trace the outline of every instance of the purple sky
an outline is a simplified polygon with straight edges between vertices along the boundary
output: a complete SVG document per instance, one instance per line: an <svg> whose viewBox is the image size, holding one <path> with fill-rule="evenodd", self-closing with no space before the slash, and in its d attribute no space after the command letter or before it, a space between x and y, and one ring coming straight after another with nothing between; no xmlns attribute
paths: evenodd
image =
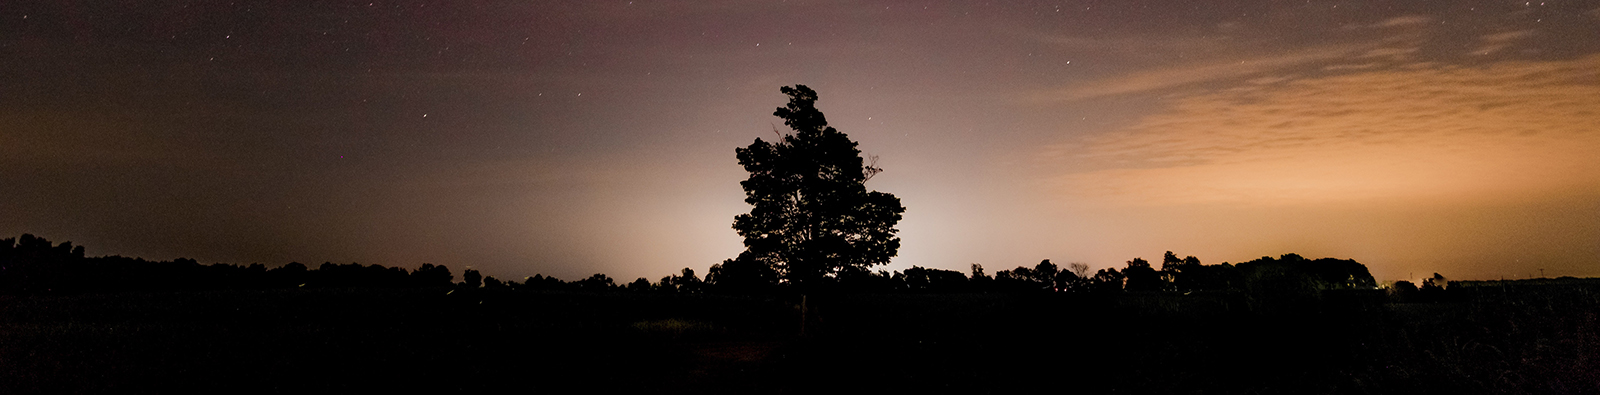
<svg viewBox="0 0 1600 395"><path fill-rule="evenodd" d="M574 280L600 271L622 281L708 267L742 250L731 219L746 210L733 151L784 126L770 113L785 102L777 87L804 83L820 92L819 108L885 168L867 187L899 195L906 207L900 255L887 269L921 266L964 270L972 262L997 270L1049 260L1106 267L1172 250L1210 264L1286 253L1356 259L1391 281L1438 272L1452 278L1519 278L1538 274L1600 277L1600 2L1591 1L1179 1L897 2L792 1L134 2L107 4L49 1L0 4L0 237L29 233L88 246L90 254L237 263L352 262L411 267L427 262L514 279L540 273Z"/></svg>

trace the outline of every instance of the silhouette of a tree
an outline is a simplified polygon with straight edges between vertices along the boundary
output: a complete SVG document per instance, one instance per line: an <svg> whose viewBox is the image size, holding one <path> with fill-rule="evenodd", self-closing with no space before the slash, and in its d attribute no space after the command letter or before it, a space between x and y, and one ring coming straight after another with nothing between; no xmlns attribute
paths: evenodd
<svg viewBox="0 0 1600 395"><path fill-rule="evenodd" d="M705 282L713 288L724 292L739 293L758 293L766 291L777 285L779 281L779 274L770 264L754 258L748 252L740 254L739 258L726 260L720 264L712 265L708 270Z"/></svg>
<svg viewBox="0 0 1600 395"><path fill-rule="evenodd" d="M971 274L969 278L970 288L979 291L989 291L993 286L994 278L985 273L984 267L978 263L971 263L970 268Z"/></svg>
<svg viewBox="0 0 1600 395"><path fill-rule="evenodd" d="M954 271L914 266L903 273L907 289L915 291L948 292L963 291L968 281L967 277L960 272Z"/></svg>
<svg viewBox="0 0 1600 395"><path fill-rule="evenodd" d="M679 275L672 275L661 278L659 286L662 290L670 292L695 293L700 291L704 284L695 274L693 270L689 268L683 268Z"/></svg>
<svg viewBox="0 0 1600 395"><path fill-rule="evenodd" d="M578 289L588 291L604 291L615 287L614 280L602 273L596 273L590 277L573 283Z"/></svg>
<svg viewBox="0 0 1600 395"><path fill-rule="evenodd" d="M815 106L817 93L802 84L780 90L789 97L789 104L774 111L795 133L781 136L774 144L757 138L749 147L736 149L738 161L751 176L741 183L746 193L746 202L753 206L750 213L737 216L733 226L744 242L750 257L772 265L790 283L803 287L849 266L869 267L887 263L897 252L900 243L895 226L901 218L904 208L897 197L890 194L866 190L864 182L882 169L864 163L856 143L845 134L827 125L824 115Z"/></svg>
<svg viewBox="0 0 1600 395"><path fill-rule="evenodd" d="M1127 262L1127 266L1121 271L1126 280L1125 288L1129 291L1160 291L1163 285L1161 276L1147 261L1141 258L1135 258Z"/></svg>
<svg viewBox="0 0 1600 395"><path fill-rule="evenodd" d="M436 265L429 263L424 263L417 269L410 273L411 283L415 286L448 286L452 283L453 277L448 268L442 265Z"/></svg>
<svg viewBox="0 0 1600 395"><path fill-rule="evenodd" d="M1100 269L1093 277L1091 281L1095 290L1101 292L1119 292L1123 290L1125 278L1123 274L1112 268Z"/></svg>

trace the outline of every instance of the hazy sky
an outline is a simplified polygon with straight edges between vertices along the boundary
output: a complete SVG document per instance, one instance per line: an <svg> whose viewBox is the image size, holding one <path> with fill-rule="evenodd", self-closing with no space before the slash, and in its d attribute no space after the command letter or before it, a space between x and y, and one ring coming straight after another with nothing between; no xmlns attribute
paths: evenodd
<svg viewBox="0 0 1600 395"><path fill-rule="evenodd" d="M743 250L731 219L746 211L734 150L784 127L771 111L786 102L778 87L802 83L819 91L818 107L885 169L867 187L899 195L908 210L900 225L903 247L889 269L919 266L964 270L973 262L997 270L1049 260L1106 267L1171 250L1212 264L1286 253L1356 259L1384 280L1440 273L1452 278L1519 278L1538 274L1600 276L1600 1L638 1L236 1L64 2L0 2L0 238L28 233L89 246L89 254L236 263L353 262L411 267L427 262L514 279L539 273L574 280L600 271L622 281L708 267Z"/></svg>

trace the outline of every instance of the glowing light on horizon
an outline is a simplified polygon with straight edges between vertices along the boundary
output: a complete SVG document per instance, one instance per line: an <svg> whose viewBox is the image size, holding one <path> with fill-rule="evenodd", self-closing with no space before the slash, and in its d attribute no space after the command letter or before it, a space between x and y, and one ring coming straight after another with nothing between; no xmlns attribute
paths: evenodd
<svg viewBox="0 0 1600 395"><path fill-rule="evenodd" d="M1047 161L1069 160L1077 165L1048 180L1062 198L1078 203L1125 205L1157 205L1223 203L1270 205L1363 201L1452 202L1524 198L1544 194L1599 189L1600 158L1600 111L1594 107L1594 98L1600 97L1600 55L1562 62L1505 62L1482 68L1436 67L1375 71L1285 82L1273 89L1235 89L1178 99L1167 111L1147 117L1132 127L1096 137L1051 147L1041 154Z"/></svg>

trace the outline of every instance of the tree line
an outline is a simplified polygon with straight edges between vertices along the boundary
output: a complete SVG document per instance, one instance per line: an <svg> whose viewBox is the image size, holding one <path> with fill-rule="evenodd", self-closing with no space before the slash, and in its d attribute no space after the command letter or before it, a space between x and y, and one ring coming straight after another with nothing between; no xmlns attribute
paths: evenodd
<svg viewBox="0 0 1600 395"><path fill-rule="evenodd" d="M1277 258L1265 257L1237 264L1226 263L1205 266L1194 255L1180 259L1168 250L1158 270L1143 258L1133 258L1122 268L1107 268L1092 272L1086 263L1070 263L1064 269L1047 259L1031 267L1021 266L989 275L981 264L971 264L970 274L957 271L914 266L904 271L872 271L859 267L845 267L832 276L817 280L819 288L848 291L979 292L1039 292L1094 293L1145 292L1191 293L1201 291L1258 290L1280 291L1350 289L1374 289L1378 285L1365 266L1353 260L1328 258L1308 259L1296 254L1285 254ZM776 270L757 259L731 259L711 267L708 280L724 290L734 292L759 292L783 287Z"/></svg>
<svg viewBox="0 0 1600 395"><path fill-rule="evenodd" d="M270 269L261 264L202 264L188 257L162 262L117 256L87 257L83 247L67 242L56 244L27 233L18 238L0 239L0 293L17 294L174 290L358 287L450 287L476 289L748 294L765 294L801 291L795 283L782 278L777 269L758 259L730 259L710 267L703 279L690 267L655 281L644 278L621 284L603 273L572 281L541 275L507 281L467 269L458 281L448 266L425 263L415 269L375 265L323 263L314 268L296 261ZM1195 291L1373 289L1376 284L1364 265L1351 260L1325 258L1312 260L1293 254L1262 258L1238 264L1203 265L1193 256L1180 259L1168 251L1159 269L1139 257L1129 261L1124 268L1106 268L1091 273L1087 264L1072 263L1063 268L1046 259L1031 267L1021 266L989 275L981 264L972 264L970 273L914 266L902 271L870 271L860 266L847 266L832 274L809 279L804 292L927 292L1102 293L1143 292L1190 293Z"/></svg>

